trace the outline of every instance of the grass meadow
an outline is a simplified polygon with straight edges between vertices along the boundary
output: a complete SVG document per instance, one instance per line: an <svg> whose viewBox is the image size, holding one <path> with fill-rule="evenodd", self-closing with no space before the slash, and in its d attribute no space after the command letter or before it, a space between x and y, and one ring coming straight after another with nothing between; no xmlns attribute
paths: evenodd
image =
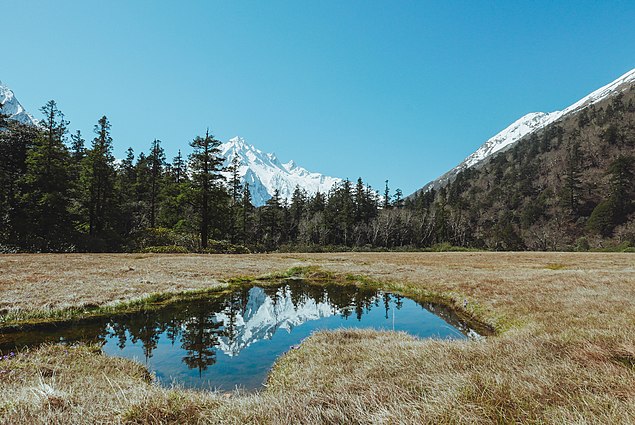
<svg viewBox="0 0 635 425"><path fill-rule="evenodd" d="M0 327L19 326L121 306L171 293L207 290L254 277L283 275L290 269L313 277L335 279L345 284L374 284L415 297L440 299L463 315L490 326L496 333L481 340L456 341L422 340L404 334L366 330L318 332L275 364L264 390L254 394L201 392L156 386L146 368L134 361L103 356L98 347L81 345L72 347L50 345L2 355L0 362L0 423L64 424L71 423L398 423L463 424L526 423L635 424L635 255L610 253L454 253L359 253L236 255L71 254L0 255Z"/></svg>

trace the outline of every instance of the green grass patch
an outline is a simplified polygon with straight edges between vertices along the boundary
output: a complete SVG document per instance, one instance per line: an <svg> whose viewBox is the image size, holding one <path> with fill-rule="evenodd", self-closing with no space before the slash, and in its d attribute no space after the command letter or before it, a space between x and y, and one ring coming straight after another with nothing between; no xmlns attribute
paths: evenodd
<svg viewBox="0 0 635 425"><path fill-rule="evenodd" d="M379 282L368 277L363 275L355 274L347 274L344 276L344 280L349 283L354 283L363 284L368 286L372 286L376 287L379 286Z"/></svg>
<svg viewBox="0 0 635 425"><path fill-rule="evenodd" d="M272 273L256 278L260 281L265 280L275 280L293 278L299 278L315 280L319 280L336 279L335 275L332 273L324 270L317 266L296 266L281 272Z"/></svg>
<svg viewBox="0 0 635 425"><path fill-rule="evenodd" d="M635 252L635 247L631 245L630 241L626 241L621 243L607 246L599 248L595 248L590 251L594 252L625 252L630 253Z"/></svg>
<svg viewBox="0 0 635 425"><path fill-rule="evenodd" d="M567 265L559 263L550 263L546 265L545 268L551 270L563 270L567 268Z"/></svg>

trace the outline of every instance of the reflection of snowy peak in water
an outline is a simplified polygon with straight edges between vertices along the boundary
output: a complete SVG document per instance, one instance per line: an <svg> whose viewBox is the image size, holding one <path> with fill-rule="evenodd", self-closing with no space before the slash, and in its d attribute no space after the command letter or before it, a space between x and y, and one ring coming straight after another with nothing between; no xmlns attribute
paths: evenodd
<svg viewBox="0 0 635 425"><path fill-rule="evenodd" d="M279 290L276 302L261 288L255 287L250 289L248 301L243 316L239 312L234 314L233 339L226 336L219 337L218 349L230 356L235 356L243 349L255 342L265 339L270 339L278 329L283 329L289 332L295 327L309 321L332 316L340 312L326 303L316 303L314 299L306 298L294 305L289 288ZM231 314L227 311L215 314L215 319L224 324L225 333L229 330L231 321Z"/></svg>

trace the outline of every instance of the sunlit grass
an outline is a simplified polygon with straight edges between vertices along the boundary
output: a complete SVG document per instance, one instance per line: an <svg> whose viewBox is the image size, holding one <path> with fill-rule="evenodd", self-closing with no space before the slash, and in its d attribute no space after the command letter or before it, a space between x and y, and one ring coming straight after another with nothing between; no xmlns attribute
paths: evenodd
<svg viewBox="0 0 635 425"><path fill-rule="evenodd" d="M402 333L349 330L318 333L307 339L298 350L291 350L276 363L264 391L257 394L221 394L164 388L152 383L146 370L136 362L99 355L95 347L45 347L25 351L0 362L0 423L471 423L566 423L635 424L635 261L630 254L574 253L349 253L345 254L306 254L228 257L188 257L152 256L135 259L124 256L101 256L95 273L96 259L90 256L73 259L77 271L57 279L53 269L66 260L63 256L0 256L4 273L0 276L0 307L6 311L62 305L64 285L76 289L79 279L92 282L77 294L77 303L109 304L124 294L119 283L108 278L132 267L139 280L130 279L125 297L141 297L149 287L166 292L177 292L175 275L191 276L198 289L209 289L234 277L237 284L258 276L304 277L313 274L335 279L338 284L373 285L421 298L438 296L457 309L495 327L498 335L475 341L422 340ZM33 291L33 285L41 284L51 291Z"/></svg>

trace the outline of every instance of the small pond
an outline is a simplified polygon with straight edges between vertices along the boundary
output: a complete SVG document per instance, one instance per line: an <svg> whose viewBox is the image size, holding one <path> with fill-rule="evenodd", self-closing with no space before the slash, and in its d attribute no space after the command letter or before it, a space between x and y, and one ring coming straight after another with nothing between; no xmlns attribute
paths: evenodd
<svg viewBox="0 0 635 425"><path fill-rule="evenodd" d="M402 296L354 286L325 285L312 285L300 280L289 280L274 286L245 286L223 295L192 300L170 304L162 308L70 325L5 335L0 338L0 350L5 352L11 349L48 342L100 342L106 354L134 359L146 365L163 385L175 384L189 388L207 388L228 391L238 388L249 390L261 388L275 360L282 354L299 344L312 333L319 330L347 328L368 328L401 331L423 338L445 338L462 339L477 335L473 330L462 324L450 310L438 305L416 302Z"/></svg>

